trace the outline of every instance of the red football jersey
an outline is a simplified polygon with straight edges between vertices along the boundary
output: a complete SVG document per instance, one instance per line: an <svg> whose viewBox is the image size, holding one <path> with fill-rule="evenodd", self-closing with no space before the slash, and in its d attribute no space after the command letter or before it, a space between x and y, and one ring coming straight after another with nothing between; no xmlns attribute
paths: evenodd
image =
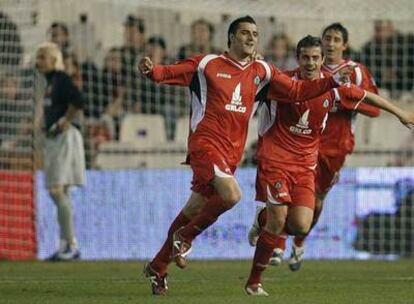
<svg viewBox="0 0 414 304"><path fill-rule="evenodd" d="M365 115L373 117L379 116L380 112L380 109L372 105L365 103L361 103L358 108L358 111L347 110L345 109L332 108L328 118L326 127L322 135L320 146L320 153L332 156L342 155L352 153L355 144L354 135L354 130L357 114L359 112ZM360 63L356 63L350 60L346 60L338 65L326 65L322 66L322 72L329 74L334 74L345 65L350 64L356 64L357 66L351 76L351 82L362 89L378 94L378 89L373 78L366 67Z"/></svg>
<svg viewBox="0 0 414 304"><path fill-rule="evenodd" d="M259 110L259 130L260 138L257 156L259 160L271 161L273 163L280 163L280 167L289 166L287 167L295 166L312 169L316 167L319 144L322 132L325 127L329 111L335 107L342 109L354 110L361 104L360 102L365 96L365 91L355 86L344 87L344 86L330 91L308 101L288 103L272 100L265 103ZM286 73L294 79L298 79L299 75L299 70Z"/></svg>
<svg viewBox="0 0 414 304"><path fill-rule="evenodd" d="M172 65L155 65L152 71L147 76L159 83L172 84L184 86L189 86L191 95L191 105L190 132L188 142L189 152L194 151L205 144L212 145L226 157L229 165L237 165L241 159L246 140L249 120L254 112L255 102L261 100L278 98L282 100L305 100L319 95L337 85L331 76L329 79L314 81L294 81L273 66L259 60L243 64L234 60L225 53L221 55L202 55L189 58Z"/></svg>

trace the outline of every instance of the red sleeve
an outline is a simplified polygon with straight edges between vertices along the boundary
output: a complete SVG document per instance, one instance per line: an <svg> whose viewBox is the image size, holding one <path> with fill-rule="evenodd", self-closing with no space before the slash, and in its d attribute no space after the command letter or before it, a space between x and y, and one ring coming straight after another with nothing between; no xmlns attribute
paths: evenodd
<svg viewBox="0 0 414 304"><path fill-rule="evenodd" d="M373 78L369 71L364 65L360 64L358 64L359 69L360 68L362 80L361 81L360 87L365 90L373 93L378 94L378 87L377 87ZM370 104L365 103L361 103L357 110L360 113L370 117L376 117L380 115L380 109Z"/></svg>
<svg viewBox="0 0 414 304"><path fill-rule="evenodd" d="M198 56L183 60L171 65L154 65L154 66L151 72L147 74L147 77L158 83L169 84L174 85L189 86L200 62L203 56Z"/></svg>
<svg viewBox="0 0 414 304"><path fill-rule="evenodd" d="M348 110L358 110L359 108L362 104L363 99L365 98L366 94L365 90L352 84L348 86L342 86L336 89L336 99L340 104L341 107Z"/></svg>
<svg viewBox="0 0 414 304"><path fill-rule="evenodd" d="M358 65L361 71L362 77L362 81L360 87L367 91L372 92L370 93L378 94L378 87L377 87L374 79L367 68L364 65L360 64Z"/></svg>
<svg viewBox="0 0 414 304"><path fill-rule="evenodd" d="M267 98L272 100L276 100L284 102L290 102L305 101L316 97L326 92L333 88L338 86L332 77L314 80L313 81L305 80L299 80L297 81L293 80L288 76L279 71L278 69L274 68L273 73L272 79L270 80L270 84L268 93Z"/></svg>

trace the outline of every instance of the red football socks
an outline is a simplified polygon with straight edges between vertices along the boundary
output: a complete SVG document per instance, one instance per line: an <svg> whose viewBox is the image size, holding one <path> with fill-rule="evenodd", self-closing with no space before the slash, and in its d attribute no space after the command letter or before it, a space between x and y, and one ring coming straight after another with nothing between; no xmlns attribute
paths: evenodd
<svg viewBox="0 0 414 304"><path fill-rule="evenodd" d="M179 233L182 238L187 242L191 244L194 239L205 230L210 226L217 220L219 216L228 210L220 197L216 194L209 199L198 215L191 220Z"/></svg>
<svg viewBox="0 0 414 304"><path fill-rule="evenodd" d="M295 246L298 247L302 247L304 244L306 237L307 236L295 236L294 241Z"/></svg>
<svg viewBox="0 0 414 304"><path fill-rule="evenodd" d="M269 262L269 260L272 255L274 248L276 248L278 236L269 232L265 230L262 230L259 236L257 243L254 257L251 272L247 283L248 285L257 284L261 282L261 274L266 268Z"/></svg>
<svg viewBox="0 0 414 304"><path fill-rule="evenodd" d="M276 244L276 248L282 249L284 251L286 248L286 241L288 237L287 233L285 232L283 232L279 235L277 235Z"/></svg>
<svg viewBox="0 0 414 304"><path fill-rule="evenodd" d="M168 266L172 260L172 236L175 231L184 226L191 220L185 216L181 211L169 227L168 236L166 240L160 250L152 261L150 265L152 269L158 273L159 275L164 276L167 270Z"/></svg>

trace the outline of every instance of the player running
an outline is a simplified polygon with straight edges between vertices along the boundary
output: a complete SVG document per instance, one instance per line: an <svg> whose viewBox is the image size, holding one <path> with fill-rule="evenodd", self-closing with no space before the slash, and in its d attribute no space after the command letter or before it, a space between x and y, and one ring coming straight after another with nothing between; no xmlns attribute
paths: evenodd
<svg viewBox="0 0 414 304"><path fill-rule="evenodd" d="M264 61L252 59L256 51L259 34L254 19L247 15L233 21L228 30L228 43L229 51L221 55L208 54L192 57L172 65L154 65L148 57L142 59L139 65L141 72L151 79L159 83L184 86L188 86L191 94L191 112L187 162L193 170L192 193L185 206L174 220L169 229L167 239L153 260L145 266L145 275L150 278L153 295L165 295L167 291L167 283L166 278L168 265L174 260L177 266L183 269L186 265L186 256L190 253L192 240L216 221L218 217L238 203L241 197L241 190L234 176L235 170L241 159L246 139L249 121L259 100L269 99L294 100L304 100L317 96L338 85L340 75L311 82L305 81L295 81ZM341 70L342 76L349 76L349 68Z"/></svg>
<svg viewBox="0 0 414 304"><path fill-rule="evenodd" d="M414 113L406 112L393 105L379 96L364 90L353 85L338 88L303 103L295 102L287 102L275 99L267 101L265 105L261 107L259 115L259 141L257 154L258 164L258 170L256 184L256 199L266 203L266 208L258 214L256 229L250 233L249 241L256 246L251 272L245 287L247 295L262 296L268 295L261 285L261 275L266 268L275 248L285 241L287 233L299 236L306 235L311 227L315 205L315 182L316 168L318 161L318 151L322 132L325 128L329 113L333 108L353 110L358 109L365 100L393 114L405 124L414 124ZM299 69L286 73L295 80L300 79L314 80L326 77L321 71L323 60L322 42L319 37L306 36L297 44L297 57Z"/></svg>
<svg viewBox="0 0 414 304"><path fill-rule="evenodd" d="M353 152L355 143L354 136L355 125L358 113L371 117L376 117L380 115L380 110L376 107L367 103L362 103L356 110L333 107L327 121L326 126L321 139L318 157L318 165L316 169L316 201L312 225L310 231L317 223L322 211L324 199L332 187L339 179L339 173L345 162L346 156ZM363 65L348 59L344 59L344 52L348 46L348 31L341 23L333 23L324 29L322 35L322 43L325 55L325 59L321 70L328 75L333 74L346 65L352 65L356 67L350 77L351 83L367 91L378 94L378 90L372 77L367 68ZM307 235L294 237L291 253L288 263L291 270L296 271L300 269L303 260L304 252L304 243ZM281 242L270 259L270 264L275 266L279 265L282 261L285 248L285 242Z"/></svg>

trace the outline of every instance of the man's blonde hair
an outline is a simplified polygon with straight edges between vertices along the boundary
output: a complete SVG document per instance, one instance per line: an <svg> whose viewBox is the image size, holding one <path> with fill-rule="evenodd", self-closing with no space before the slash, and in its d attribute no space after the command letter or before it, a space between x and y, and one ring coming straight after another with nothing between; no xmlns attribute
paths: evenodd
<svg viewBox="0 0 414 304"><path fill-rule="evenodd" d="M44 52L48 54L50 56L55 59L54 71L55 70L63 71L64 69L63 57L62 53L57 44L56 44L52 42L44 42L37 47L37 53L40 52Z"/></svg>

